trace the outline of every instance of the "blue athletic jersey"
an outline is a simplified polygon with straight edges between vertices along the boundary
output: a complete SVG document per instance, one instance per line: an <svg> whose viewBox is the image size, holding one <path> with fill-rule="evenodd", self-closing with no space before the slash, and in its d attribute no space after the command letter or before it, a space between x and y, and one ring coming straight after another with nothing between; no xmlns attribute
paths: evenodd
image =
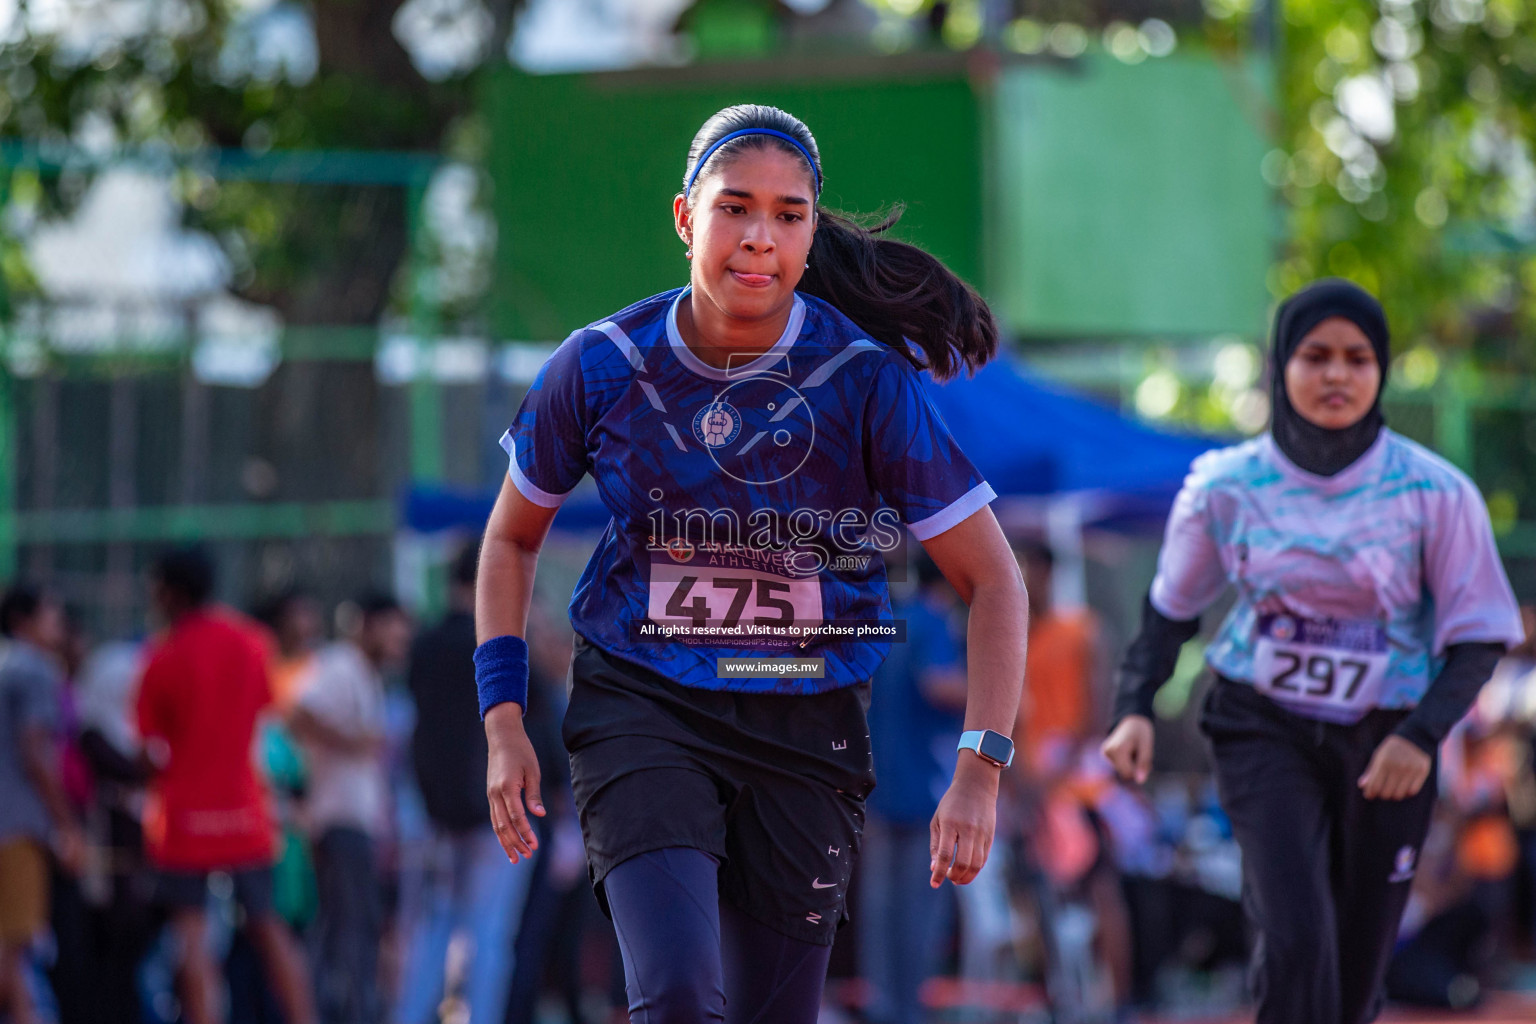
<svg viewBox="0 0 1536 1024"><path fill-rule="evenodd" d="M899 353L866 338L854 323L819 299L797 295L786 330L771 350L724 369L708 366L686 347L675 322L684 288L649 298L568 337L539 373L501 444L508 451L512 481L529 501L555 508L589 471L612 518L576 588L570 609L573 628L596 646L692 688L752 692L817 693L869 680L899 634L891 619L882 553L896 549L904 526L922 541L956 526L996 496L959 449L924 391L919 374ZM823 678L717 677L717 659L766 655L826 659Z"/></svg>

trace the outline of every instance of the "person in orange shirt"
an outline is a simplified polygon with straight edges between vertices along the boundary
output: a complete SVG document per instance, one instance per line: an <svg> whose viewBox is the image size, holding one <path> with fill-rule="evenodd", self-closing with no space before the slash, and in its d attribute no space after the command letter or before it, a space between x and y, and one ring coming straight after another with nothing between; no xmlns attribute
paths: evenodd
<svg viewBox="0 0 1536 1024"><path fill-rule="evenodd" d="M271 632L275 648L271 670L273 706L283 716L290 712L304 681L303 676L313 667L316 652L324 637L324 623L321 609L314 597L300 590L287 590L270 600L258 613L258 617Z"/></svg>
<svg viewBox="0 0 1536 1024"><path fill-rule="evenodd" d="M1025 580L1030 605L1024 693L1014 735L1025 769L1018 780L1030 791L1020 794L1025 805L1038 800L1037 818L1030 837L1036 862L1056 884L1079 892L1093 911L1096 924L1094 949L1110 974L1117 1006L1127 1007L1131 994L1131 927L1106 833L1094 809L1107 788L1106 779L1079 769L1086 742L1100 730L1094 690L1099 630L1097 618L1089 608L1064 609L1053 602L1054 554L1048 546L1031 539L1015 540L1013 548Z"/></svg>
<svg viewBox="0 0 1536 1024"><path fill-rule="evenodd" d="M1093 680L1099 631L1096 618L1090 609L1062 609L1053 603L1054 556L1050 548L1034 540L1020 540L1013 545L1030 598L1029 642L1026 657L1025 690L1014 735L1030 775L1052 778L1069 768L1083 740L1087 738L1094 724Z"/></svg>

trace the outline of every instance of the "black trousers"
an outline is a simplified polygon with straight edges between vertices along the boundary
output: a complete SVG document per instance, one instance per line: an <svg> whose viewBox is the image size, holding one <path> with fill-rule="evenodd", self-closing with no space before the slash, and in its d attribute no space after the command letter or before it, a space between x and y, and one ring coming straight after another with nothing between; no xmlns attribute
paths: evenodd
<svg viewBox="0 0 1536 1024"><path fill-rule="evenodd" d="M316 844L314 854L319 909L314 925L314 981L320 1020L326 1024L373 1024L384 1019L384 1003L378 987L378 956L384 921L374 839L356 828L337 826L326 829Z"/></svg>
<svg viewBox="0 0 1536 1024"><path fill-rule="evenodd" d="M1407 713L1377 709L1352 726L1331 725L1294 715L1245 684L1219 679L1207 699L1200 726L1211 741L1220 798L1243 854L1243 904L1255 937L1249 980L1257 1003L1256 1024L1364 1024L1375 1019L1383 1001L1383 981L1435 801L1435 771L1418 794L1403 801L1366 800L1356 784L1378 746Z"/></svg>

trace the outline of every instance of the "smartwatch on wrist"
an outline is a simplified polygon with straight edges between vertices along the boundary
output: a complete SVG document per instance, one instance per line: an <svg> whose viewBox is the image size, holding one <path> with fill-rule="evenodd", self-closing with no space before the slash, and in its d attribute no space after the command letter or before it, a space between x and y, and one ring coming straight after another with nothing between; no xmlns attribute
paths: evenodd
<svg viewBox="0 0 1536 1024"><path fill-rule="evenodd" d="M1006 768L1011 765L1015 752L1014 743L1007 736L992 730L971 730L962 733L957 750L970 750L985 761L999 768Z"/></svg>

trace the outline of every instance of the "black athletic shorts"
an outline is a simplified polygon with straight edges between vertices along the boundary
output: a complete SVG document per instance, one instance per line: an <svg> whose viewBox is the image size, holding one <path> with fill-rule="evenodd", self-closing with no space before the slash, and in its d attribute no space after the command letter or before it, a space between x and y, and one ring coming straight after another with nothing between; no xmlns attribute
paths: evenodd
<svg viewBox="0 0 1536 1024"><path fill-rule="evenodd" d="M638 854L669 847L695 848L721 859L720 895L752 917L791 938L829 945L845 916L847 890L863 829L865 799L875 784L867 717L871 689L868 682L819 695L743 694L682 687L645 668L606 653L578 636L572 670L572 692L563 727L592 882L606 913L601 881L612 868Z"/></svg>
<svg viewBox="0 0 1536 1024"><path fill-rule="evenodd" d="M274 869L270 864L215 871L159 869L153 875L152 903L167 910L201 909L207 904L211 881L218 887L227 887L229 893L248 918L260 917L272 913L274 906Z"/></svg>

